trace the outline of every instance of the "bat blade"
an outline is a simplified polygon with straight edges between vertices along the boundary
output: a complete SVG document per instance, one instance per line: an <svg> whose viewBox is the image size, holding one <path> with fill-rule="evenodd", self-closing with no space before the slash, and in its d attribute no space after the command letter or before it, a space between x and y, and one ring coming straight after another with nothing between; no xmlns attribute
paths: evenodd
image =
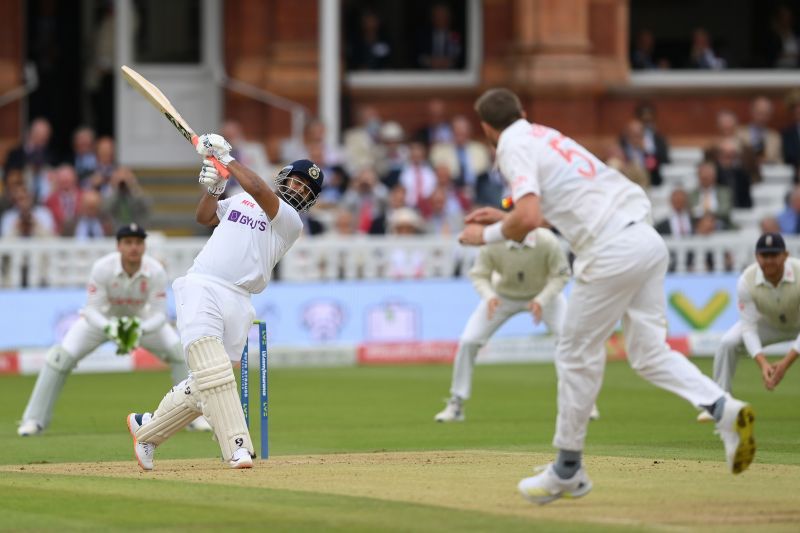
<svg viewBox="0 0 800 533"><path fill-rule="evenodd" d="M185 139L194 145L198 144L198 136L189 125L159 88L133 69L124 64L121 68L123 76L130 85L164 115L168 121L172 124ZM210 158L221 175L226 178L229 176L229 171L215 158Z"/></svg>

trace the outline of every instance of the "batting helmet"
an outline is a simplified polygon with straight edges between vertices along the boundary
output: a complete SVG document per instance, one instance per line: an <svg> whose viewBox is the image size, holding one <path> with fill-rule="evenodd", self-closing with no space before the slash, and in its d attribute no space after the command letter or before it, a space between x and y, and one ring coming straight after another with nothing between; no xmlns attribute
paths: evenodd
<svg viewBox="0 0 800 533"><path fill-rule="evenodd" d="M298 211L304 211L312 207L321 191L324 178L323 171L312 161L305 159L300 159L286 166L281 170L275 180L276 188L282 199Z"/></svg>

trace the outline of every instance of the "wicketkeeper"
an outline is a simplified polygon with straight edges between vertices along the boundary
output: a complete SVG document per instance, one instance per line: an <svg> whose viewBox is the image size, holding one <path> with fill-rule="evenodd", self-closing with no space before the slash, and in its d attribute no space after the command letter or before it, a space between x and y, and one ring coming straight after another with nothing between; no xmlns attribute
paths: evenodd
<svg viewBox="0 0 800 533"><path fill-rule="evenodd" d="M141 344L145 348L170 365L174 384L186 379L188 373L178 334L167 320L166 305L166 272L159 262L145 253L146 231L136 223L120 227L117 233L117 251L100 258L93 264L87 289L88 299L79 319L70 327L62 342L49 350L18 429L19 436L39 435L50 423L54 406L69 374L78 362L105 342L110 341L116 345L118 355L127 355ZM208 423L202 417L192 422L192 430L210 430Z"/></svg>

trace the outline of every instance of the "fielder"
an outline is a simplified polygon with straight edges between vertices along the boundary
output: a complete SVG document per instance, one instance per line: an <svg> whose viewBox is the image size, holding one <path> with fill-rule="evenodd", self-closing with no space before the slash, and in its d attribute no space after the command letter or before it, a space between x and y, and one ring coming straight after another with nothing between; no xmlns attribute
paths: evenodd
<svg viewBox="0 0 800 533"><path fill-rule="evenodd" d="M131 413L127 419L137 460L142 470L152 470L155 449L202 412L211 423L224 460L233 468L252 468L254 451L239 399L231 362L241 354L255 313L249 297L264 290L270 279L273 268L301 234L303 225L299 214L313 205L322 188L323 174L319 167L309 160L298 160L283 168L275 180L277 192L273 192L265 181L230 155L231 145L216 133L199 137L196 150L204 157L214 156L225 166L245 191L219 201L227 182L207 159L204 163L198 180L209 188L199 202L196 212L197 222L216 227L186 275L173 282L180 336L190 371L189 378L172 388L153 413Z"/></svg>
<svg viewBox="0 0 800 533"><path fill-rule="evenodd" d="M88 285L88 299L79 319L71 326L60 345L53 346L47 353L45 365L40 372L18 429L19 436L38 435L49 425L54 406L69 374L79 361L107 341L116 343L118 355L127 355L140 344L171 366L173 383L179 383L187 377L187 369L177 333L167 320L166 305L166 272L159 262L145 253L146 231L135 223L119 228L116 235L118 251L107 255L96 261L92 268ZM192 430L211 430L206 421L199 418L192 423Z"/></svg>
<svg viewBox="0 0 800 533"><path fill-rule="evenodd" d="M566 308L566 300L562 292L569 279L569 267L564 253L555 235L547 228L538 228L526 236L522 243L508 241L482 246L469 275L476 290L481 297L481 301L471 315L461 335L454 363L450 397L445 408L434 417L436 422L456 422L465 420L464 402L470 398L474 365L479 350L502 325L515 315L522 312L530 312L535 324L544 321L550 332L557 338L560 334ZM599 413L595 408L592 418L599 418Z"/></svg>
<svg viewBox="0 0 800 533"><path fill-rule="evenodd" d="M788 257L784 240L779 233L764 233L757 241L755 249L756 263L748 267L739 278L736 288L741 318L723 336L714 357L714 380L725 390L730 392L738 358L745 353L752 357L760 369L765 388L773 391L800 353L800 260ZM787 355L773 366L767 360L762 346L791 340L795 341ZM697 419L701 422L711 421L707 411L702 411Z"/></svg>
<svg viewBox="0 0 800 533"><path fill-rule="evenodd" d="M573 265L575 282L567 304L567 317L555 352L558 381L558 414L553 444L559 451L555 462L541 468L537 475L523 479L517 488L528 501L543 504L562 497L575 498L589 494L592 484L581 463L590 412L601 385L606 358L604 343L622 318L628 360L634 370L649 381L711 412L724 445L728 466L734 474L744 471L754 459L753 408L729 395L678 352L670 350L666 342L665 298L663 284L670 256L664 242L649 223L651 205L643 189L609 167L576 142L553 129L527 121L519 98L507 89L492 89L483 94L474 105L488 139L496 146L499 169L511 185L514 208L509 214L494 208L482 208L470 214L460 239L463 244L478 245L512 239L520 241L545 219L564 235L577 257Z"/></svg>

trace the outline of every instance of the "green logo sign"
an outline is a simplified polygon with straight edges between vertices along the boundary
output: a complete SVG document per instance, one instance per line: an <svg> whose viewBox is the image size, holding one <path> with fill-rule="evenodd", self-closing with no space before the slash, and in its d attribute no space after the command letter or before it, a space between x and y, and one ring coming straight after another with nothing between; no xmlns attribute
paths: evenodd
<svg viewBox="0 0 800 533"><path fill-rule="evenodd" d="M702 330L706 329L724 312L730 301L729 294L723 290L719 290L713 294L708 302L703 307L696 307L692 301L685 295L678 291L671 293L668 300L671 307L693 328L697 330Z"/></svg>

